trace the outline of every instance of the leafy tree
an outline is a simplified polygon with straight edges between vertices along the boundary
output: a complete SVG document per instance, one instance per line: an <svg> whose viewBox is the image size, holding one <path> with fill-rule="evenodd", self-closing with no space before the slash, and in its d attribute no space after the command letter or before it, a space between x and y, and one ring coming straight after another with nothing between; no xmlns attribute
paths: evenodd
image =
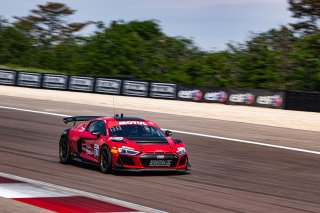
<svg viewBox="0 0 320 213"><path fill-rule="evenodd" d="M25 17L15 17L17 21L15 23L16 26L34 38L37 45L41 45L48 46L62 42L75 36L74 34L82 29L91 22L75 23L69 23L67 18L71 15L76 11L72 9L62 3L49 2L44 5L38 5L39 8L31 10L31 14Z"/></svg>
<svg viewBox="0 0 320 213"><path fill-rule="evenodd" d="M7 20L3 19L0 18L0 63L3 64L8 63L25 65L26 66L30 65L29 62L32 50L32 45L30 39L23 34L18 30L10 24L9 24Z"/></svg>
<svg viewBox="0 0 320 213"><path fill-rule="evenodd" d="M320 19L320 1L318 0L289 0L289 10L294 14L291 16L300 20L296 23L290 25L294 27L295 31L296 30L299 32L306 33L304 34L309 34L319 29Z"/></svg>

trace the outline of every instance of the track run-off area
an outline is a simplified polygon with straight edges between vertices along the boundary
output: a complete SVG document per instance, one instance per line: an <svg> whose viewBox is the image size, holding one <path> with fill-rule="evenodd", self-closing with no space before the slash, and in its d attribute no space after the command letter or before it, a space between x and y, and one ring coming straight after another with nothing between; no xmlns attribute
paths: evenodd
<svg viewBox="0 0 320 213"><path fill-rule="evenodd" d="M144 117L154 121L164 128L174 130L174 138L182 139L188 148L192 169L189 174L164 173L124 173L100 174L99 168L77 163L69 165L62 165L58 163L58 143L61 132L69 126L62 123L62 115L113 115L112 104L106 104L106 107L45 100L5 96L1 95L0 120L0 172L86 192L132 203L168 212L319 212L320 206L320 155L319 132L269 126L170 114L124 109L117 109L117 113L123 113L127 115Z"/></svg>

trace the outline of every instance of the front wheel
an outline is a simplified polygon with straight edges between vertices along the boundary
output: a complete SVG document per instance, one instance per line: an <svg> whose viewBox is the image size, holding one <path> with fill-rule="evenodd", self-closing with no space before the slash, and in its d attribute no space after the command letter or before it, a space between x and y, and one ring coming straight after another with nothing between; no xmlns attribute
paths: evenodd
<svg viewBox="0 0 320 213"><path fill-rule="evenodd" d="M68 142L69 141L65 138L61 137L59 144L59 156L60 160L59 162L63 164L66 164L70 162L71 161L71 157L70 148Z"/></svg>
<svg viewBox="0 0 320 213"><path fill-rule="evenodd" d="M112 162L110 149L106 146L104 146L101 148L100 159L100 168L102 173L110 173L112 169L111 162Z"/></svg>

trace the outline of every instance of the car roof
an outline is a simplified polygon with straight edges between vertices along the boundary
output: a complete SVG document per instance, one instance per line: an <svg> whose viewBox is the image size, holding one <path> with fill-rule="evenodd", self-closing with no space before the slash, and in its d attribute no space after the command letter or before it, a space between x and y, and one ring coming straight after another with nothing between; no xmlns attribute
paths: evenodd
<svg viewBox="0 0 320 213"><path fill-rule="evenodd" d="M143 118L137 117L121 116L116 116L112 117L103 117L96 119L98 120L102 119L100 120L113 121L150 121L148 120Z"/></svg>

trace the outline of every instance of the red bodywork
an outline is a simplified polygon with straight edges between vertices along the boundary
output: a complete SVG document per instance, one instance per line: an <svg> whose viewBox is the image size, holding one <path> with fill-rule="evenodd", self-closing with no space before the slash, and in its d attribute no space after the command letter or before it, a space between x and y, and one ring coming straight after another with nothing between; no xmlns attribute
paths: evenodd
<svg viewBox="0 0 320 213"><path fill-rule="evenodd" d="M125 118L120 121L113 117L101 117L77 125L68 131L68 141L71 152L71 156L82 161L96 164L100 164L100 152L102 147L107 145L110 150L112 162L112 169L117 170L179 170L184 171L188 169L188 156L186 151L182 154L176 151L186 148L185 147L184 143L179 140L173 139L167 135L161 139L166 142L158 143L153 143L152 141L145 143L139 143L124 137L110 137L110 128L123 124L129 125L132 124L137 124L151 126L159 128L156 124L145 119L136 121L132 120L126 121ZM88 128L91 122L95 122L96 121L103 121L106 131L105 135L96 136L91 133ZM123 154L119 153L119 148L127 148L140 152L135 155Z"/></svg>

